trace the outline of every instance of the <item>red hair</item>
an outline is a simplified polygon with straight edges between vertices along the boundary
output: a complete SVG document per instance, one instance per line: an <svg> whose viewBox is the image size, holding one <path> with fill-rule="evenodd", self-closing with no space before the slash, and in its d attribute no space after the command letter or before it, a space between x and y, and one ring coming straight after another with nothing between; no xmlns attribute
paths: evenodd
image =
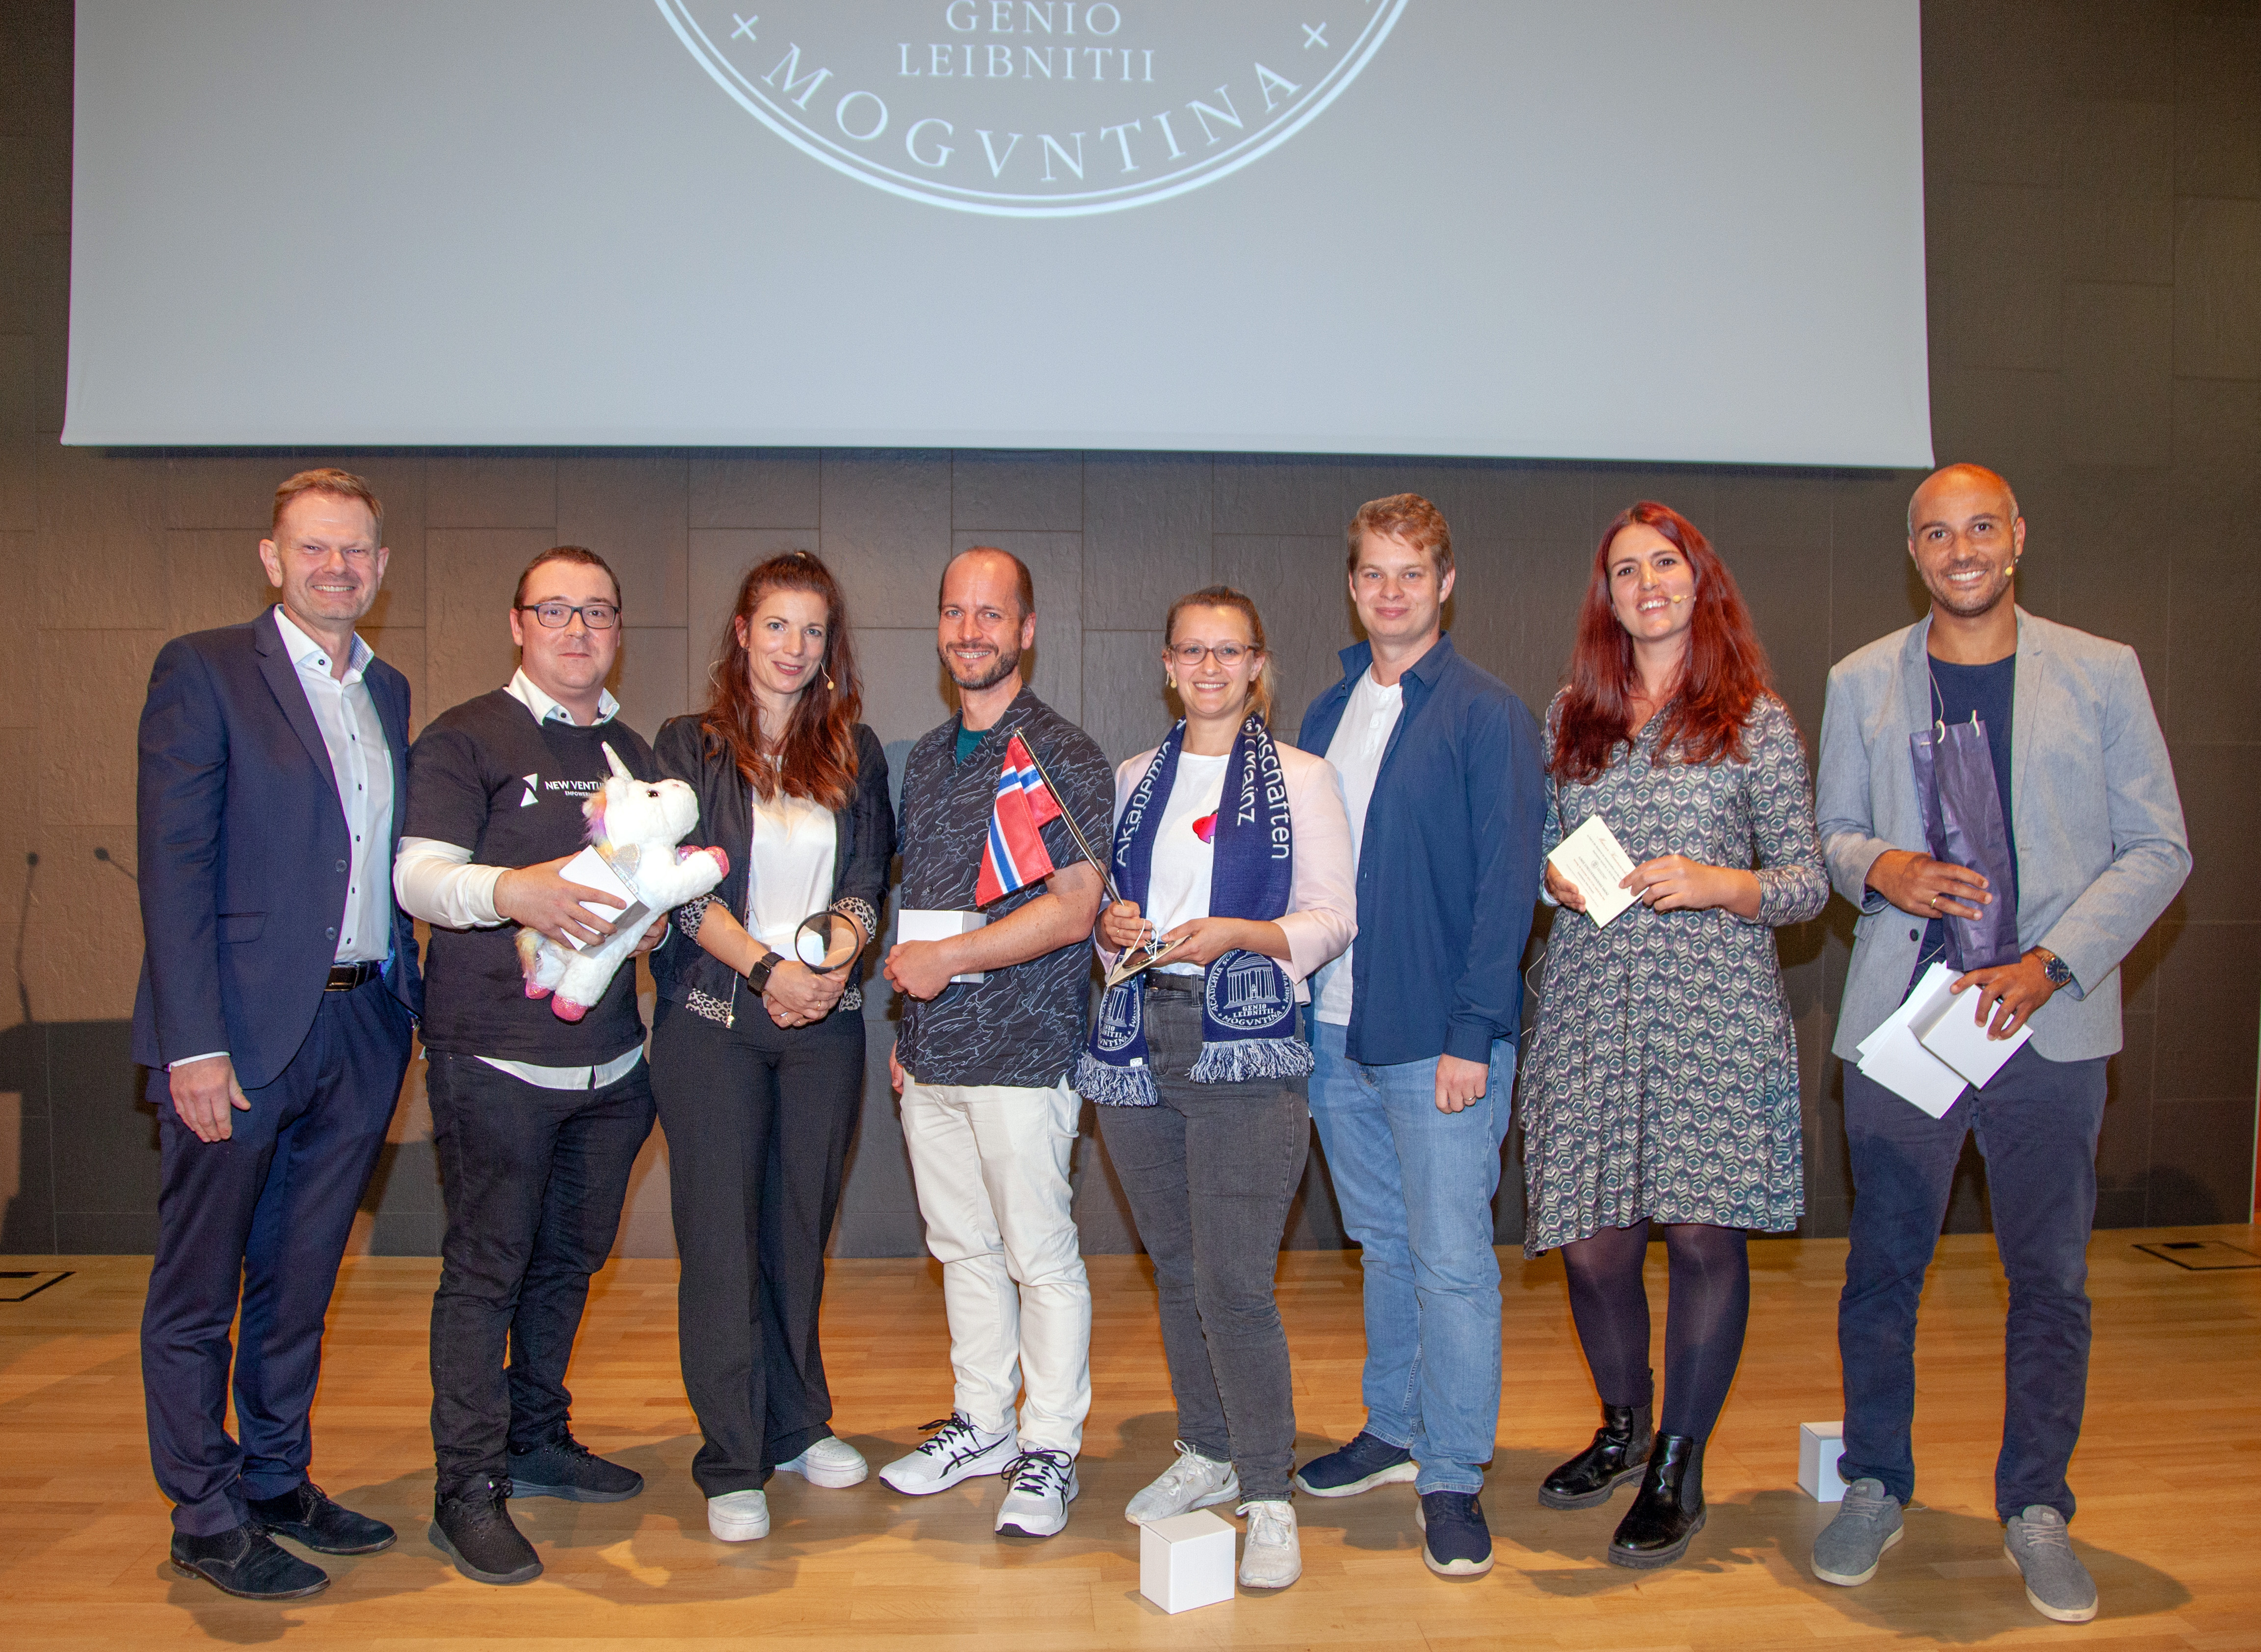
<svg viewBox="0 0 2261 1652"><path fill-rule="evenodd" d="M764 802L779 794L804 797L835 812L847 805L858 769L854 726L860 713L860 686L840 588L826 566L811 553L798 551L770 558L750 569L743 578L712 676L713 693L700 722L701 732L729 752L738 770ZM820 596L826 604L826 650L821 667L801 691L783 740L772 746L761 736L757 704L750 683L749 648L738 634L768 594L779 590L805 591Z"/></svg>
<svg viewBox="0 0 2261 1652"><path fill-rule="evenodd" d="M1633 696L1639 684L1632 640L1616 614L1610 590L1609 562L1611 543L1622 530L1636 525L1652 528L1685 555L1696 580L1689 642L1672 702L1662 711L1656 759L1697 763L1747 761L1741 733L1757 700L1772 690L1770 671L1743 598L1726 566L1694 525L1666 505L1642 500L1620 513L1603 533L1584 596L1549 769L1556 777L1585 783L1599 778L1619 743L1629 744Z"/></svg>

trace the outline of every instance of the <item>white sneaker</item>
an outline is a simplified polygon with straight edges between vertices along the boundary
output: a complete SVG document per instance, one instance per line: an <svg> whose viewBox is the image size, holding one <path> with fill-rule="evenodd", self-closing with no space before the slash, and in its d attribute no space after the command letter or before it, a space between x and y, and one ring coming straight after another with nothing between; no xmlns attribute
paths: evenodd
<svg viewBox="0 0 2261 1652"><path fill-rule="evenodd" d="M1131 1499L1125 1508L1125 1520L1136 1526L1238 1498L1240 1490L1233 1465L1204 1458L1183 1441L1174 1442L1180 1455L1175 1462Z"/></svg>
<svg viewBox="0 0 2261 1652"><path fill-rule="evenodd" d="M936 1494L975 1477L999 1474L1016 1455L1015 1435L1009 1427L993 1435L984 1433L962 1416L953 1413L950 1418L922 1426L935 1432L915 1450L887 1464L879 1472L883 1482L901 1493L915 1496Z"/></svg>
<svg viewBox="0 0 2261 1652"><path fill-rule="evenodd" d="M834 1434L815 1441L793 1460L777 1465L777 1471L801 1475L812 1485L830 1489L843 1489L861 1483L869 1475L868 1462L853 1445Z"/></svg>
<svg viewBox="0 0 2261 1652"><path fill-rule="evenodd" d="M743 1542L762 1539L770 1533L771 1521L764 1491L752 1488L707 1498L707 1522L711 1535L723 1542Z"/></svg>
<svg viewBox="0 0 2261 1652"><path fill-rule="evenodd" d="M1064 1529L1067 1520L1067 1505L1080 1494L1073 1458L1063 1452L1041 1449L1020 1453L1005 1473L1010 1486L998 1513L995 1528L998 1532L1016 1531L1032 1537L1049 1537Z"/></svg>
<svg viewBox="0 0 2261 1652"><path fill-rule="evenodd" d="M1246 1534L1238 1571L1239 1585L1253 1589L1283 1589L1298 1579L1302 1570L1298 1525L1293 1504L1284 1499L1245 1502L1236 1512L1247 1519Z"/></svg>

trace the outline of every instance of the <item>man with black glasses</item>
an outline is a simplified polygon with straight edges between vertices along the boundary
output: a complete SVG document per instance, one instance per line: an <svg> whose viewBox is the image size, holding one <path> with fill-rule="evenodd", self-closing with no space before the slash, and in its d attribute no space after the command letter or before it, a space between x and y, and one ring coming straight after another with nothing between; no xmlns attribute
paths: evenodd
<svg viewBox="0 0 2261 1652"><path fill-rule="evenodd" d="M619 584L601 556L577 546L545 550L520 576L509 619L521 665L508 685L447 711L423 732L410 752L406 822L393 877L401 907L431 925L424 1035L434 1139L449 1217L429 1338L437 1478L432 1539L469 1578L498 1584L528 1581L543 1567L504 1505L513 1496L615 1502L640 1492L641 1475L594 1455L573 1439L563 1380L592 1273L605 1262L616 1232L631 1169L655 1119L632 967L620 969L598 1004L571 1023L525 992L515 941L519 925L564 943L596 941L613 930L592 904L617 910L617 898L560 876L586 836L583 806L612 772L607 750L640 779L658 776L649 744L616 718L618 704L603 685L620 648ZM664 933L661 913L639 951Z"/></svg>

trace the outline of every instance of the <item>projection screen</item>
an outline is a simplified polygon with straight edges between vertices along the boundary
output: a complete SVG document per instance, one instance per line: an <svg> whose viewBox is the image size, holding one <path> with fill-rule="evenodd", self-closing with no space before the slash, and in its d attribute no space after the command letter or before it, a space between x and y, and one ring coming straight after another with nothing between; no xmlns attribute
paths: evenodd
<svg viewBox="0 0 2261 1652"><path fill-rule="evenodd" d="M68 442L107 445L730 445L1150 448L1906 466L1929 463L1917 0L79 0Z"/></svg>

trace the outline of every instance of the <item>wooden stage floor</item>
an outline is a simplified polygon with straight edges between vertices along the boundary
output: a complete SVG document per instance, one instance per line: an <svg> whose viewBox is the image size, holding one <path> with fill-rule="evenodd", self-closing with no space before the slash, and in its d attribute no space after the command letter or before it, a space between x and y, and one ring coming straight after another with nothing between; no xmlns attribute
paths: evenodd
<svg viewBox="0 0 2261 1652"><path fill-rule="evenodd" d="M1126 1498L1168 1462L1173 1429L1149 1279L1140 1258L1095 1256L1095 1402L1071 1527L1048 1542L994 1536L994 1481L915 1502L879 1484L829 1492L779 1476L768 1540L729 1548L709 1541L687 1466L697 1440L677 1372L672 1262L615 1262L593 1293L572 1377L579 1436L647 1475L645 1494L621 1505L513 1504L549 1570L531 1586L495 1590L459 1578L425 1538L431 1487L424 1334L434 1262L353 1258L332 1312L313 1473L341 1498L401 1528L392 1552L326 1563L336 1581L323 1597L281 1609L237 1602L169 1572L167 1517L147 1467L135 1331L147 1262L133 1258L25 1258L0 1266L74 1273L25 1300L0 1305L0 1641L15 1649L265 1642L389 1648L603 1647L727 1641L930 1652L1144 1646L1710 1648L2069 1644L2229 1649L2261 1644L2261 1271L2187 1272L2132 1248L2142 1239L2209 1237L2261 1251L2254 1227L2098 1234L2091 1250L2097 1333L2085 1437L2075 1463L2076 1544L2100 1584L2103 1613L2085 1627L2049 1624L2025 1604L1991 1510L2005 1289L1986 1237L1947 1239L1925 1297L1917 1434L1920 1504L1876 1581L1855 1591L1817 1584L1805 1562L1826 1513L1795 1489L1798 1423L1840 1414L1833 1320L1844 1242L1778 1241L1754 1244L1755 1311L1748 1355L1706 1468L1712 1519L1682 1565L1650 1574L1607 1566L1602 1554L1627 1492L1608 1508L1559 1514L1536 1505L1535 1482L1591 1431L1594 1405L1570 1330L1559 1263L1505 1255L1507 1393L1485 1500L1500 1562L1487 1578L1446 1583L1421 1566L1409 1485L1339 1502L1299 1498L1306 1572L1293 1589L1167 1618L1138 1595L1138 1533L1121 1518ZM944 1319L934 1265L911 1260L835 1263L826 1321L839 1428L879 1464L950 1405ZM1302 1457L1356 1430L1360 1341L1355 1255L1296 1252L1283 1257L1280 1295L1295 1351ZM1662 1329L1662 1248L1652 1248L1651 1291Z"/></svg>

